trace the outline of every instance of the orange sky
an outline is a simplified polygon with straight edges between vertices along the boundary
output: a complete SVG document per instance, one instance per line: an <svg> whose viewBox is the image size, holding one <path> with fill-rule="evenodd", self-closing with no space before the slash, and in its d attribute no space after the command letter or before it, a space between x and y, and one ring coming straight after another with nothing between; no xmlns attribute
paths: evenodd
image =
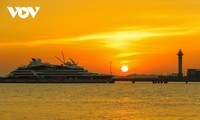
<svg viewBox="0 0 200 120"><path fill-rule="evenodd" d="M64 0L60 1L50 0L20 0L16 1L6 0L0 0L0 54L1 58L0 69L0 76L4 76L21 65L26 65L32 57L36 57L42 58L44 62L49 62L55 64L60 64L58 60L53 56L61 56L61 50L65 53L66 57L72 57L82 66L91 71L103 73L109 73L109 62L112 60L113 72L118 75L125 75L133 73L160 74L167 74L177 72L177 58L176 54L180 48L184 53L183 70L186 75L186 68L200 68L200 36L199 32L200 26L200 0ZM7 9L7 6L40 6L40 9L35 19L30 18L24 19L17 17L13 19ZM123 64L129 66L129 73L122 73L120 68Z"/></svg>

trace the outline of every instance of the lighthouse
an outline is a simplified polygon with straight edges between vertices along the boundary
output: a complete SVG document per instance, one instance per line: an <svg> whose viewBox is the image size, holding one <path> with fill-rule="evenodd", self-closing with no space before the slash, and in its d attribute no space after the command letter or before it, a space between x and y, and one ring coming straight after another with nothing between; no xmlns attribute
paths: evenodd
<svg viewBox="0 0 200 120"><path fill-rule="evenodd" d="M180 49L177 55L178 55L178 77L183 77L182 68L182 58L183 54L181 50Z"/></svg>

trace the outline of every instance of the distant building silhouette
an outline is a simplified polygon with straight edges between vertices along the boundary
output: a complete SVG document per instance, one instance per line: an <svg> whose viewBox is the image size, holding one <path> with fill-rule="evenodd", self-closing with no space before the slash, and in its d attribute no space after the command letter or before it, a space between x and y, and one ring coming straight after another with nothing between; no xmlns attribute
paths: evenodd
<svg viewBox="0 0 200 120"><path fill-rule="evenodd" d="M188 69L187 72L187 77L192 78L200 78L200 69Z"/></svg>
<svg viewBox="0 0 200 120"><path fill-rule="evenodd" d="M183 54L181 50L180 49L177 55L178 55L178 77L183 77L182 68L182 58Z"/></svg>

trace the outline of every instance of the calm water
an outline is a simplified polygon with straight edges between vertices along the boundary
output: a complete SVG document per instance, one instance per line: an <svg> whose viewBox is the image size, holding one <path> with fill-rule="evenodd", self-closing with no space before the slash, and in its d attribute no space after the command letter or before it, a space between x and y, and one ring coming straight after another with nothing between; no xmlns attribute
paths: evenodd
<svg viewBox="0 0 200 120"><path fill-rule="evenodd" d="M200 83L191 83L187 84L183 83L156 84L146 83L137 83L133 84L129 83L119 83L115 84L0 84L0 120L92 120L96 119L103 120L115 120L151 119L200 119Z"/></svg>

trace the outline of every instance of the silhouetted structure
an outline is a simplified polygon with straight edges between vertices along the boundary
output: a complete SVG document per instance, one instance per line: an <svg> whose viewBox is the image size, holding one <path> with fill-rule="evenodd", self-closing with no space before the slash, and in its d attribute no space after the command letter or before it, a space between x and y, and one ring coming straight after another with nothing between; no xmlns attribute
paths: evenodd
<svg viewBox="0 0 200 120"><path fill-rule="evenodd" d="M187 77L190 78L200 78L200 69L188 69L187 72Z"/></svg>
<svg viewBox="0 0 200 120"><path fill-rule="evenodd" d="M178 55L178 77L183 77L182 68L182 58L183 54L181 50L180 49L177 55Z"/></svg>
<svg viewBox="0 0 200 120"><path fill-rule="evenodd" d="M90 72L79 66L78 65L73 59L70 59L70 61L65 61L65 58L62 52L63 61L60 58L56 57L58 60L62 62L62 65L54 65L47 63L43 63L41 59L37 59L33 58L29 65L21 67L17 69L10 73L8 77L0 77L0 83L114 83L117 81L131 81L132 83L139 82L145 82L160 83L177 82L186 82L184 83L193 82L200 82L200 69L188 69L187 72L187 76L183 76L182 69L182 58L183 54L181 50L180 49L177 55L178 55L178 76L175 74L165 76L161 75L162 76L156 75L133 75L124 77L120 77L111 75L102 74L94 73ZM110 62L110 72L112 75L112 62Z"/></svg>

